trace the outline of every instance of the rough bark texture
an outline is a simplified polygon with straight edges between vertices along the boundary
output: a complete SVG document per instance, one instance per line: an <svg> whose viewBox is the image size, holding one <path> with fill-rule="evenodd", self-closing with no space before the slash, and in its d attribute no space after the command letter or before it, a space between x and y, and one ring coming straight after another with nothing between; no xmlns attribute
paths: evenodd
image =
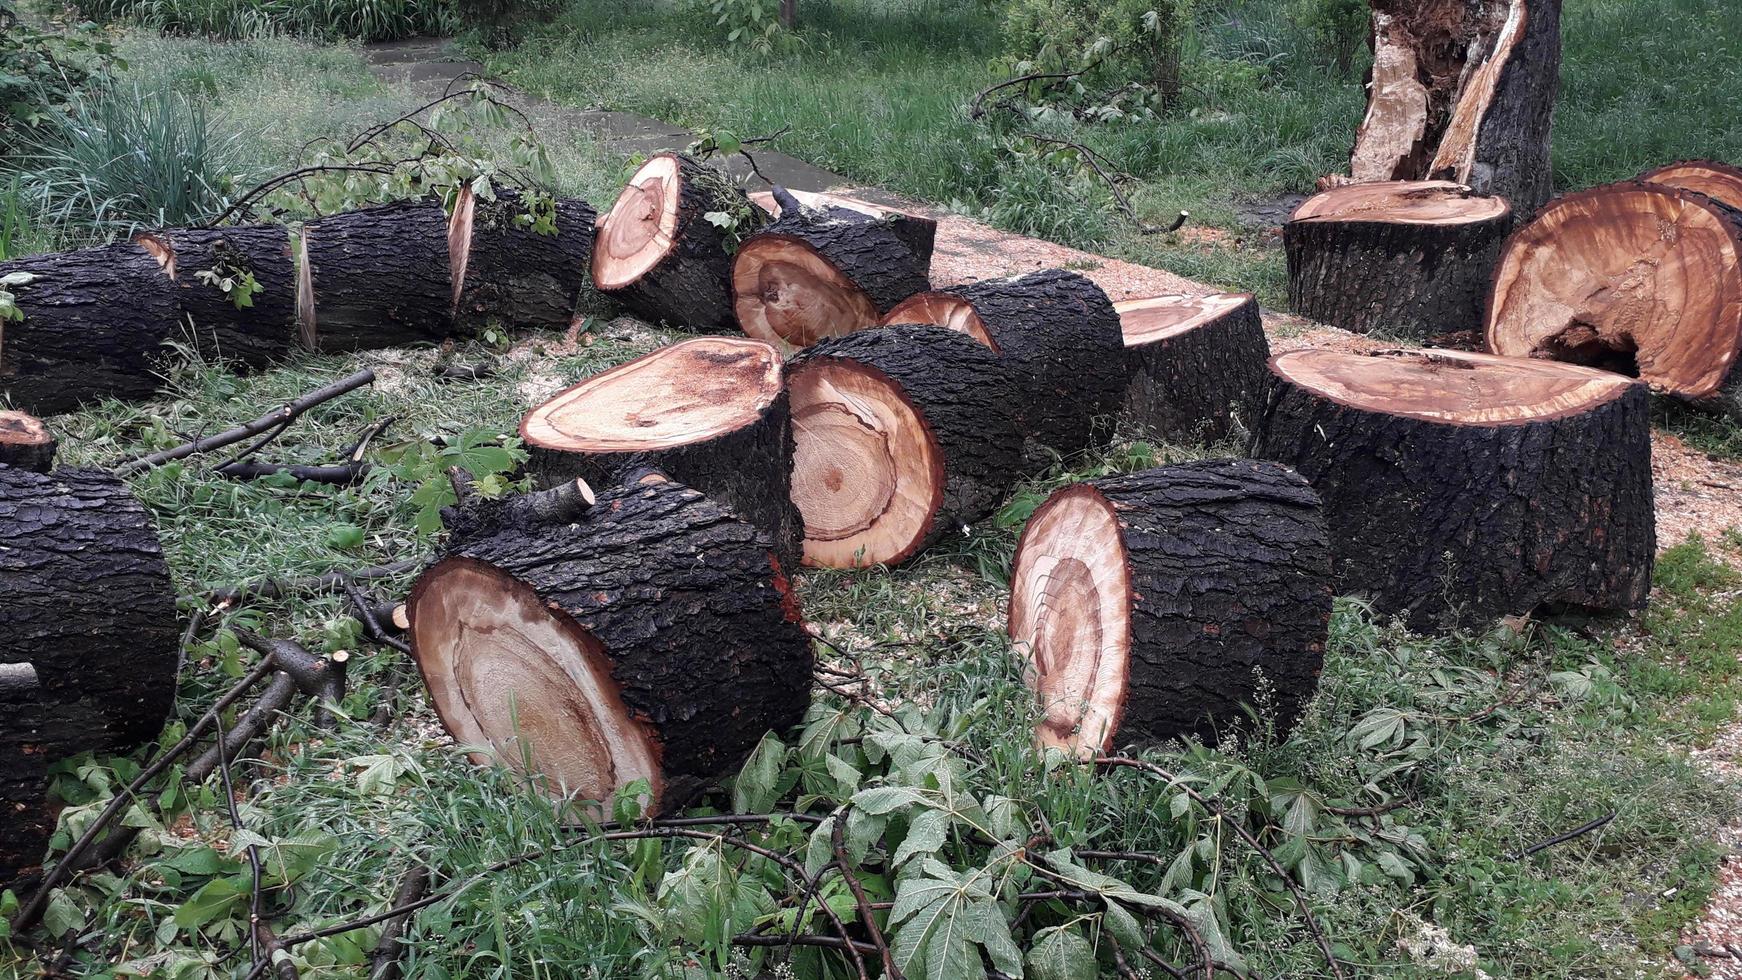
<svg viewBox="0 0 1742 980"><path fill-rule="evenodd" d="M553 525L478 515L455 529L441 560L477 560L509 573L602 642L627 706L655 726L663 746L660 763L666 779L661 809L676 809L724 776L732 776L766 731L783 731L801 720L810 698L813 653L785 579L754 528L734 518L697 491L674 482L652 482L601 490L594 505L573 523Z"/></svg>
<svg viewBox="0 0 1742 980"><path fill-rule="evenodd" d="M280 225L247 225L207 229L167 229L137 236L136 241L155 255L174 281L181 312L187 319L194 345L205 357L226 359L259 369L284 356L297 347L296 300L296 273L288 231ZM200 272L214 272L226 278L250 273L259 287L249 298L249 305L240 308L218 285L201 280Z"/></svg>
<svg viewBox="0 0 1742 980"><path fill-rule="evenodd" d="M1177 334L1127 345L1125 354L1131 372L1123 412L1132 427L1163 440L1216 441L1237 434L1244 444L1255 432L1269 384L1268 362L1270 351L1257 301L1248 295L1241 304Z"/></svg>
<svg viewBox="0 0 1742 980"><path fill-rule="evenodd" d="M780 217L768 225L756 237L746 240L740 251L760 239L797 241L809 246L868 296L880 314L887 312L900 301L929 288L929 260L921 258L907 238L897 232L892 223L853 209L839 207L783 209Z"/></svg>
<svg viewBox="0 0 1742 980"><path fill-rule="evenodd" d="M1479 193L1503 197L1511 204L1514 222L1524 221L1553 196L1551 145L1553 107L1558 96L1561 53L1560 17L1562 0L1523 0L1525 15L1523 34L1501 72L1486 112L1481 115L1470 166L1435 169L1427 177L1459 180Z"/></svg>
<svg viewBox="0 0 1742 980"><path fill-rule="evenodd" d="M0 277L22 272L36 277L31 282L10 287L25 318L0 324L0 393L9 397L14 407L37 414L54 414L100 398L144 399L156 392L169 355L163 344L181 335L177 291L148 252L133 243L126 243L0 262Z"/></svg>
<svg viewBox="0 0 1742 980"><path fill-rule="evenodd" d="M44 742L45 751L55 758L87 749L127 750L157 735L174 702L179 637L173 588L150 517L116 476L93 469L63 469L47 475L0 467L0 580L6 584L0 607L0 663L32 663L58 730L72 736L65 742Z"/></svg>
<svg viewBox="0 0 1742 980"><path fill-rule="evenodd" d="M569 324L590 263L597 212L586 202L575 199L557 199L554 236L515 224L514 217L525 213L524 198L512 190L497 190L497 201L476 201L473 206L470 245L455 312L457 330L464 335L479 335L492 320L513 327L565 329Z"/></svg>
<svg viewBox="0 0 1742 980"><path fill-rule="evenodd" d="M55 825L55 816L50 807L47 771L51 758L41 750L42 728L50 722L33 667L24 663L0 663L0 890L17 889L39 878L41 861Z"/></svg>
<svg viewBox="0 0 1742 980"><path fill-rule="evenodd" d="M448 259L446 215L440 203L433 200L409 201L334 215L311 223L303 228L302 243L313 295L312 323L308 306L300 308L304 343L323 352L340 352L436 342L450 336L452 321L452 283Z"/></svg>
<svg viewBox="0 0 1742 980"><path fill-rule="evenodd" d="M837 194L791 190L789 194L803 205L818 207L840 207L862 212L886 223L913 251L924 268L928 269L934 253L938 222L935 218ZM751 195L751 201L778 217L780 213L780 204L768 191Z"/></svg>
<svg viewBox="0 0 1742 980"><path fill-rule="evenodd" d="M1644 385L1632 385L1620 396L1572 415L1501 424L1460 424L1349 408L1278 375L1274 380L1266 421L1255 455L1288 463L1305 475L1323 499L1334 553L1338 590L1370 597L1379 612L1404 616L1413 629L1485 624L1498 616L1568 608L1593 611L1641 609L1648 595L1655 550L1648 401Z"/></svg>
<svg viewBox="0 0 1742 980"><path fill-rule="evenodd" d="M58 444L57 440L41 421L23 412L0 410L0 464L38 473L46 473L52 468Z"/></svg>

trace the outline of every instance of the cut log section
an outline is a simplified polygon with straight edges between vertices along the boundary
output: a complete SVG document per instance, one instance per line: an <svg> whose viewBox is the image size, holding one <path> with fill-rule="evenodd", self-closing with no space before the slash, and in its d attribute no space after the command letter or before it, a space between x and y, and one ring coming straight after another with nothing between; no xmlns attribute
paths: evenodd
<svg viewBox="0 0 1742 980"><path fill-rule="evenodd" d="M813 654L793 598L757 532L693 489L656 477L630 486L601 490L593 503L570 487L512 500L459 523L443 558L420 576L407 603L413 650L436 710L458 743L475 748L473 759L544 777L547 792L598 802L639 778L649 781L657 811L676 810L723 776L732 775L766 732L796 725L808 706Z"/></svg>
<svg viewBox="0 0 1742 980"><path fill-rule="evenodd" d="M1254 434L1268 388L1269 349L1258 304L1252 295L1219 293L1200 296L1160 296L1116 303L1130 375L1123 415L1135 431L1166 441L1217 441L1238 433L1244 438Z"/></svg>
<svg viewBox="0 0 1742 980"><path fill-rule="evenodd" d="M296 313L297 279L288 230L278 225L261 224L204 229L169 229L137 235L135 241L155 258L167 276L175 283L181 312L187 320L195 348L208 358L220 358L258 369L280 359L296 348L298 337ZM252 278L254 289L239 306L236 292L225 292L219 280L228 279L240 284L244 276Z"/></svg>
<svg viewBox="0 0 1742 980"><path fill-rule="evenodd" d="M46 719L45 705L34 668L29 663L0 663L0 892L35 882L56 821L50 806L48 768L51 758L42 750L40 730Z"/></svg>
<svg viewBox="0 0 1742 980"><path fill-rule="evenodd" d="M729 178L687 157L669 153L653 156L633 176L608 213L599 220L592 259L593 284L643 319L696 330L723 330L735 326L729 289L731 266L727 231L705 218L710 212L734 215L740 224L731 232L741 239L755 231L762 213Z"/></svg>
<svg viewBox="0 0 1742 980"><path fill-rule="evenodd" d="M731 282L734 308L740 327L751 336L774 343L787 350L807 347L821 340L877 325L881 316L904 299L929 289L928 266L891 224L847 207L805 208L781 188L774 189L782 217L742 243L732 261Z"/></svg>
<svg viewBox="0 0 1742 980"><path fill-rule="evenodd" d="M1013 567L1008 629L1014 646L1028 658L1027 680L1041 701L1036 743L1086 757L1114 750L1116 745L1186 736L1209 738L1245 724L1248 705L1279 732L1286 734L1315 690L1327 639L1332 600L1330 554L1318 498L1305 480L1287 467L1248 459L1183 464L1073 485L1052 495L1031 517L1018 546Z"/></svg>
<svg viewBox="0 0 1742 980"><path fill-rule="evenodd" d="M47 476L7 466L0 468L0 578L5 584L4 602L0 602L0 664L32 663L56 728L68 738L43 742L43 749L52 759L89 749L122 751L136 746L158 735L173 703L179 652L174 592L150 516L116 476L97 470L66 468Z"/></svg>
<svg viewBox="0 0 1742 980"><path fill-rule="evenodd" d="M1742 168L1714 161L1697 160L1673 163L1647 172L1635 179L1641 182L1659 184L1697 192L1734 209L1742 209Z"/></svg>
<svg viewBox="0 0 1742 980"><path fill-rule="evenodd" d="M1317 194L1299 207L1284 228L1291 308L1301 315L1357 332L1380 330L1419 338L1475 329L1481 323L1495 259L1510 227L1510 211L1504 199L1474 196L1468 187L1441 180L1348 185Z"/></svg>
<svg viewBox="0 0 1742 980"><path fill-rule="evenodd" d="M1595 612L1641 608L1649 592L1655 549L1648 400L1644 386L1616 374L1558 363L1446 351L1395 351L1372 355L1308 349L1272 359L1275 385L1257 455L1291 464L1311 482L1324 501L1339 591L1369 596L1378 612L1403 616L1413 628L1484 624L1497 617L1569 609Z"/></svg>
<svg viewBox="0 0 1742 980"><path fill-rule="evenodd" d="M33 416L18 411L0 410L0 464L38 473L45 473L52 469L58 443L46 425Z"/></svg>
<svg viewBox="0 0 1742 980"><path fill-rule="evenodd" d="M324 352L344 352L442 341L450 335L453 319L453 289L448 258L447 217L440 202L428 199L396 203L333 215L304 225L298 244L300 273L296 312L304 346Z"/></svg>
<svg viewBox="0 0 1742 980"><path fill-rule="evenodd" d="M1736 368L1742 345L1742 214L1695 192L1632 182L1599 187L1558 199L1509 239L1500 258L1487 314L1487 343L1495 354L1565 360L1639 377L1659 392L1742 419L1742 372Z"/></svg>
<svg viewBox="0 0 1742 980"><path fill-rule="evenodd" d="M554 200L553 234L533 228L526 196L508 188L496 189L494 200L480 200L467 185L459 193L447 230L456 330L463 335L480 336L491 322L517 328L565 329L569 324L590 263L597 214L586 202L573 199Z"/></svg>
<svg viewBox="0 0 1742 980"><path fill-rule="evenodd" d="M1069 455L1110 440L1127 384L1118 314L1102 289L1084 276L1063 270L1048 270L1006 279L993 280L917 294L898 304L881 319L883 324L933 324L969 335L998 353L1018 389L1017 423L1026 440L1025 458L1032 468L1043 468L1058 455Z"/></svg>
<svg viewBox="0 0 1742 980"><path fill-rule="evenodd" d="M995 510L1019 472L1022 441L1013 414L1020 395L996 354L967 336L932 326L894 326L824 341L794 361L789 379L795 446L792 495L804 522L804 563L839 568L901 563L948 532L961 530Z"/></svg>
<svg viewBox="0 0 1742 980"><path fill-rule="evenodd" d="M131 242L75 251L37 255L0 263L0 278L22 274L29 280L9 287L24 318L0 324L0 394L8 395L14 407L40 415L62 412L102 398L145 399L157 391L170 358L165 343L181 335L177 291L148 251Z"/></svg>
<svg viewBox="0 0 1742 980"><path fill-rule="evenodd" d="M1351 156L1351 174L1356 182L1443 179L1469 185L1479 193L1508 199L1519 216L1532 215L1552 194L1550 150L1551 112L1558 90L1561 0L1433 0L1411 3L1371 0L1375 59L1368 78L1369 101Z"/></svg>
<svg viewBox="0 0 1742 980"><path fill-rule="evenodd" d="M870 202L842 194L788 190L789 194L803 207L820 209L835 207L853 210L890 224L893 230L908 244L924 267L928 269L934 252L938 223L936 219L911 211ZM760 192L750 195L752 202L777 217L781 214L780 205L771 192Z"/></svg>
<svg viewBox="0 0 1742 980"><path fill-rule="evenodd" d="M582 479L595 486L613 485L629 469L648 465L709 496L768 535L769 544L789 566L798 559L801 526L790 496L793 450L789 405L781 359L773 346L747 338L703 337L677 343L584 380L531 411L519 428L530 455L529 467L544 487Z"/></svg>

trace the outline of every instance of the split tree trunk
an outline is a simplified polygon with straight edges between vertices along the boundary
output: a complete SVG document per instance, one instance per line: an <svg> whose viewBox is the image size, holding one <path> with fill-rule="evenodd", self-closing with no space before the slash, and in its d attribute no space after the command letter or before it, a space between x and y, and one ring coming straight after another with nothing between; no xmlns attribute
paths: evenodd
<svg viewBox="0 0 1742 980"><path fill-rule="evenodd" d="M1742 168L1714 161L1695 160L1673 163L1641 174L1636 180L1694 191L1734 209L1742 209Z"/></svg>
<svg viewBox="0 0 1742 980"><path fill-rule="evenodd" d="M1016 420L1027 443L1025 458L1031 468L1045 468L1057 456L1067 456L1107 442L1113 433L1127 380L1119 318L1106 294L1092 281L1074 272L1048 270L1011 278L986 281L917 294L898 304L881 319L884 324L934 324L969 335L997 352L1017 387Z"/></svg>
<svg viewBox="0 0 1742 980"><path fill-rule="evenodd" d="M1212 739L1247 722L1244 706L1256 708L1262 723L1285 735L1315 691L1328 634L1332 595L1330 551L1318 497L1304 479L1285 466L1250 459L1187 463L1076 484L1053 494L1028 522L1014 559L1008 628L1013 644L1028 657L1027 681L1042 701L1037 743L1087 757L1111 751L1119 744L1187 736Z"/></svg>
<svg viewBox="0 0 1742 980"><path fill-rule="evenodd" d="M297 279L288 232L283 226L262 224L203 229L168 229L137 235L134 241L152 255L175 285L182 316L186 317L195 348L208 358L221 358L261 369L296 349L298 335L296 313ZM200 278L203 271L229 278L250 274L259 287L242 307L216 283Z"/></svg>
<svg viewBox="0 0 1742 980"><path fill-rule="evenodd" d="M1511 223L1505 200L1473 196L1466 186L1437 181L1347 185L1320 193L1302 204L1284 228L1291 308L1299 314L1356 332L1383 330L1421 338L1474 329L1480 323L1496 257Z"/></svg>
<svg viewBox="0 0 1742 980"><path fill-rule="evenodd" d="M37 473L47 473L53 466L58 443L48 428L38 419L23 412L0 410L0 464Z"/></svg>
<svg viewBox="0 0 1742 980"><path fill-rule="evenodd" d="M1281 355L1270 362L1275 381L1266 428L1255 454L1294 465L1324 498L1339 591L1368 596L1380 613L1403 615L1413 629L1482 625L1497 617L1558 610L1609 611L1642 608L1649 592L1655 549L1648 401L1644 387L1618 375L1561 364L1454 352L1390 351L1374 356L1314 349Z"/></svg>
<svg viewBox="0 0 1742 980"><path fill-rule="evenodd" d="M52 759L42 750L42 728L51 722L33 667L27 663L0 663L0 890L20 890L40 877L41 863L56 821L49 803L48 765Z"/></svg>
<svg viewBox="0 0 1742 980"><path fill-rule="evenodd" d="M860 212L885 223L911 248L922 265L928 270L934 253L938 224L938 220L919 213L870 202L841 194L786 190L788 194L802 206L812 208L843 208ZM754 204L778 218L782 213L780 205L771 192L760 192L750 195Z"/></svg>
<svg viewBox="0 0 1742 980"><path fill-rule="evenodd" d="M1488 348L1504 356L1549 358L1598 367L1639 377L1660 393L1742 420L1742 224L1742 214L1698 192L1629 181L1560 197L1508 240L1500 257L1486 319Z"/></svg>
<svg viewBox="0 0 1742 980"><path fill-rule="evenodd" d="M734 308L740 327L751 336L779 345L786 350L808 347L821 340L877 325L881 317L904 299L929 289L928 266L892 224L847 207L805 208L781 187L773 191L782 216L741 244L732 262L731 281Z"/></svg>
<svg viewBox="0 0 1742 980"><path fill-rule="evenodd" d="M597 214L586 202L573 199L555 200L554 234L543 233L526 224L528 204L524 196L510 189L497 189L495 201L479 200L469 186L461 189L447 230L456 328L462 335L479 336L492 321L512 327L564 329L569 325L590 263Z"/></svg>
<svg viewBox="0 0 1742 980"><path fill-rule="evenodd" d="M521 423L520 432L530 456L529 467L544 487L582 479L594 486L611 486L628 470L648 465L705 494L763 532L784 565L795 565L800 551L801 525L790 495L793 453L791 417L782 361L773 347L760 341L719 337L684 340L589 378L532 410Z"/></svg>
<svg viewBox="0 0 1742 980"><path fill-rule="evenodd" d="M1133 428L1164 441L1217 441L1238 433L1244 442L1256 429L1267 390L1269 347L1257 301L1249 294L1218 294L1202 296L1166 296L1132 300L1117 304L1130 376L1123 413Z"/></svg>
<svg viewBox="0 0 1742 980"><path fill-rule="evenodd" d="M173 703L179 655L174 593L150 516L116 476L97 470L65 468L46 475L0 466L0 579L7 586L0 607L0 663L31 663L35 668L49 716L68 739L44 741L43 749L53 759L88 749L125 751L158 735Z"/></svg>
<svg viewBox="0 0 1742 980"><path fill-rule="evenodd" d="M693 330L723 330L735 327L730 290L731 266L728 232L706 219L711 212L732 215L739 223L730 233L740 240L756 231L762 215L729 178L688 157L668 152L651 157L634 175L609 212L599 220L592 256L592 273L595 286L644 319Z"/></svg>
<svg viewBox="0 0 1742 980"><path fill-rule="evenodd" d="M650 781L656 811L674 811L722 777L733 775L766 732L796 725L808 706L813 654L793 597L755 529L733 518L697 491L655 476L629 486L602 490L591 506L574 485L504 502L485 502L459 521L443 557L418 579L408 604L413 650L437 711L458 742L491 749L474 757L542 777L546 791L599 802L638 778Z"/></svg>
<svg viewBox="0 0 1742 980"><path fill-rule="evenodd" d="M24 318L0 324L0 390L17 408L38 414L60 413L102 398L145 399L156 392L169 357L163 344L179 336L181 323L176 289L149 253L133 243L32 256L0 264L0 278L20 272L34 277L29 282L9 287Z"/></svg>
<svg viewBox="0 0 1742 980"><path fill-rule="evenodd" d="M792 495L804 522L804 563L837 568L899 564L942 537L990 514L999 504L1020 471L1022 439L1014 418L1020 393L995 353L965 335L933 326L893 326L824 341L793 361L789 380L795 444Z"/></svg>
<svg viewBox="0 0 1742 980"><path fill-rule="evenodd" d="M300 238L301 264L297 313L304 346L328 353L438 342L448 337L453 319L451 274L448 260L447 217L440 202L428 199L402 202L333 215L304 225Z"/></svg>

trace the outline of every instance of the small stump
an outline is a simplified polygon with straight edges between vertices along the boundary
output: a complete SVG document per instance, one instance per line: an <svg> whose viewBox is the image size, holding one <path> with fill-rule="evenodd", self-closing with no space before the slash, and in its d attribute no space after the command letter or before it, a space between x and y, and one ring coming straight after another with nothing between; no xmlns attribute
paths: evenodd
<svg viewBox="0 0 1742 980"><path fill-rule="evenodd" d="M22 412L0 410L0 464L38 473L46 473L52 468L58 442L41 420Z"/></svg>
<svg viewBox="0 0 1742 980"><path fill-rule="evenodd" d="M1257 302L1250 294L1221 294L1201 296L1165 296L1131 300L1117 304L1130 374L1123 415L1135 430L1162 440L1213 441L1254 431L1268 386L1269 347Z"/></svg>

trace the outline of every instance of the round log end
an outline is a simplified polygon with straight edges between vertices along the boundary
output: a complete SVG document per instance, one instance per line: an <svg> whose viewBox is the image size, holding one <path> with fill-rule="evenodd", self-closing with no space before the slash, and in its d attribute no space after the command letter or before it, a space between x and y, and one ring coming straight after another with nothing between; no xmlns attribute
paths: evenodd
<svg viewBox="0 0 1742 980"><path fill-rule="evenodd" d="M1164 341L1187 333L1203 324L1211 322L1253 301L1252 294L1214 293L1200 296L1168 295L1129 300L1114 304L1119 316L1125 347L1132 347Z"/></svg>
<svg viewBox="0 0 1742 980"><path fill-rule="evenodd" d="M743 331L751 336L792 349L807 347L826 338L841 336L879 323L879 310L871 297L809 243L794 235L764 232L743 243L733 260L731 278L734 312Z"/></svg>
<svg viewBox="0 0 1742 980"><path fill-rule="evenodd" d="M1732 208L1742 209L1742 168L1719 162L1706 160L1693 160L1674 163L1645 172L1638 177L1639 181L1669 186L1701 193Z"/></svg>
<svg viewBox="0 0 1742 980"><path fill-rule="evenodd" d="M1461 425L1512 424L1574 416L1625 395L1635 382L1614 373L1548 361L1504 357L1447 350L1399 350L1367 354L1320 349L1292 351L1271 359L1271 370L1276 376L1348 408Z"/></svg>
<svg viewBox="0 0 1742 980"><path fill-rule="evenodd" d="M1500 198L1476 196L1469 187L1454 182L1436 181L1396 181L1351 184L1324 191L1308 199L1291 215L1291 221L1309 221L1370 222L1396 224L1451 225L1506 221L1511 212L1506 201Z"/></svg>
<svg viewBox="0 0 1742 980"><path fill-rule="evenodd" d="M931 291L914 295L898 304L880 319L880 325L885 326L904 324L934 325L967 335L995 351L999 348L972 303L962 297L948 292Z"/></svg>
<svg viewBox="0 0 1742 980"><path fill-rule="evenodd" d="M679 206L682 194L680 160L674 153L653 156L633 175L609 212L598 220L596 242L592 258L592 271L595 284L601 290L621 289L635 282L659 264L671 251L678 238Z"/></svg>
<svg viewBox="0 0 1742 980"><path fill-rule="evenodd" d="M20 411L0 410L0 463L45 474L52 468L58 442L44 423L35 417Z"/></svg>

